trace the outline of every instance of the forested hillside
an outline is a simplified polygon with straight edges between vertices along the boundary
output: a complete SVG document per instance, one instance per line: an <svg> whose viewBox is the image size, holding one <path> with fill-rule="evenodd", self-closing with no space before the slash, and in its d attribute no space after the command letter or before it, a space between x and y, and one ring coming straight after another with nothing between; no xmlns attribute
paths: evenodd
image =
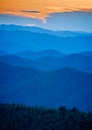
<svg viewBox="0 0 92 130"><path fill-rule="evenodd" d="M64 107L60 107L57 109L52 108L36 107L28 107L24 105L22 105L16 104L18 105L12 104L13 105L7 104L0 104L0 130L92 130L92 113L88 112L89 113L85 113L80 111L76 108L75 107L71 109L67 109Z"/></svg>

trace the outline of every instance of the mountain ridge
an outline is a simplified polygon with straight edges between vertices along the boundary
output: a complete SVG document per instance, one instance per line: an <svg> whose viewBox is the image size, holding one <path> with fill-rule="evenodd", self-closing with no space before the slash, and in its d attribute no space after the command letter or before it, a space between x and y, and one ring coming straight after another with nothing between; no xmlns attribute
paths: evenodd
<svg viewBox="0 0 92 130"><path fill-rule="evenodd" d="M28 31L39 33L44 33L49 34L54 36L63 37L74 37L79 36L92 35L92 33L85 32L71 31L68 30L66 31L61 30L63 31L57 31L47 30L43 28L38 27L34 26L36 27L29 26L25 26L15 25L7 25L3 24L1 25L0 26L0 30L6 30L13 31L17 30Z"/></svg>
<svg viewBox="0 0 92 130"><path fill-rule="evenodd" d="M8 87L8 88L3 89L3 91L0 91L0 102L4 102L13 103L11 102L20 103L24 103L30 105L37 105L53 107L57 107L60 105L64 105L70 108L71 107L75 106L79 108L80 110L87 111L92 110L92 104L91 99L92 93L91 95L92 89L92 74L90 74L74 70L75 69L67 68L62 68L64 69L59 69L51 72L43 73L39 76L39 75L35 77L31 80L30 78L29 81L25 80L24 81L19 83L17 82L11 85L11 83ZM76 100L76 94L77 96L77 102L75 102ZM16 93L17 91L17 95L16 97ZM89 93L90 91L90 95ZM72 100L71 98L72 96Z"/></svg>
<svg viewBox="0 0 92 130"><path fill-rule="evenodd" d="M0 61L13 65L19 66L22 67L22 66L27 67L32 67L32 68L44 71L51 71L62 68L67 67L75 69L81 71L89 73L92 73L92 58L91 56L87 56L78 54L72 54L68 55L63 56L65 57L60 57L50 56L44 57L37 59L33 59L33 57L31 58L30 56L30 59L27 59L22 57L22 58L15 55L12 55L0 56Z"/></svg>
<svg viewBox="0 0 92 130"><path fill-rule="evenodd" d="M81 36L73 38L69 37L63 38L64 37L59 37L48 35L50 34L45 34L33 33L29 31L30 32L26 31L3 31L5 30L1 31L0 29L0 47L3 51L4 48L5 51L12 52L16 52L20 51L27 50L30 48L30 50L37 51L52 49L55 49L63 53L69 54L70 53L77 53L83 51L92 51L92 36Z"/></svg>
<svg viewBox="0 0 92 130"><path fill-rule="evenodd" d="M55 57L53 56L58 57L62 57L66 55L67 54L65 54L54 49L47 49L49 50L35 51L28 50L15 53L15 55L21 57L29 59L37 59L46 57L51 56Z"/></svg>

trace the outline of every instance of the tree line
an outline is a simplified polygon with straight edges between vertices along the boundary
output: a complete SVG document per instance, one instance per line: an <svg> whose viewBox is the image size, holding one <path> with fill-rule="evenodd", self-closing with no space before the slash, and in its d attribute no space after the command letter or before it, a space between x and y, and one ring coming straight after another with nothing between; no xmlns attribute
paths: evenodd
<svg viewBox="0 0 92 130"><path fill-rule="evenodd" d="M90 112L83 112L74 107L75 108L69 109L65 108L67 107L61 106L57 109L55 108L37 107L38 106L34 107L26 106L22 104L0 104L0 130L92 130L92 113Z"/></svg>

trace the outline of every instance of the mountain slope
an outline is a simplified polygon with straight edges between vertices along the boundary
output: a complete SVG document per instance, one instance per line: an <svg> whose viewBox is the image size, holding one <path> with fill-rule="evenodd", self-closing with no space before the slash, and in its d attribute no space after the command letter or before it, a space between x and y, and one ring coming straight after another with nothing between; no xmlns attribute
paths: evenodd
<svg viewBox="0 0 92 130"><path fill-rule="evenodd" d="M17 31L15 30L19 31L18 30L24 31L28 31L36 33L43 33L55 36L62 37L74 37L81 36L92 35L92 33L83 32L69 31L53 31L44 29L37 27L22 26L14 25L7 25L4 24L0 25L0 30L13 31Z"/></svg>
<svg viewBox="0 0 92 130"><path fill-rule="evenodd" d="M67 38L62 37L58 37L46 34L34 33L26 31L10 31L10 32L8 31L0 30L0 48L5 50L9 52L16 52L26 50L33 50L37 51L51 49L51 48L66 53L73 53L85 51L92 51L92 36L81 36L72 38L70 37L65 37Z"/></svg>
<svg viewBox="0 0 92 130"><path fill-rule="evenodd" d="M37 51L30 51L30 50L28 51L24 51L16 53L15 55L21 57L28 59L36 59L48 57L48 56L52 57L56 56L54 57L64 57L65 55L65 54L53 49L47 49L49 50Z"/></svg>
<svg viewBox="0 0 92 130"><path fill-rule="evenodd" d="M79 54L86 56L92 56L92 51L84 51L86 52L82 52Z"/></svg>
<svg viewBox="0 0 92 130"><path fill-rule="evenodd" d="M35 62L36 61L29 59L31 60L27 59L21 58L17 56L13 55L5 55L7 56L2 56L0 57L0 61L3 62L13 65L19 66L23 67L21 66L26 67L30 67L34 66Z"/></svg>
<svg viewBox="0 0 92 130"><path fill-rule="evenodd" d="M92 72L92 57L85 56L78 54L69 54L71 55L67 55L62 58L52 57L40 58L42 59L37 60L38 64L37 63L37 67L44 70L44 69L51 70L57 69L65 67L68 67L73 68L81 71L88 72Z"/></svg>
<svg viewBox="0 0 92 130"><path fill-rule="evenodd" d="M41 73L42 72L35 69L26 67L19 67L11 65L1 62L0 63L0 86L2 86L6 85L6 87L9 83L9 85L14 83L14 84L18 82L22 82L33 79L33 78Z"/></svg>
<svg viewBox="0 0 92 130"><path fill-rule="evenodd" d="M61 63L61 67L66 67L64 66L68 67L79 70L80 71L82 71L92 73L92 57L80 55L81 54L71 54L67 56L66 55L63 59L62 57Z"/></svg>
<svg viewBox="0 0 92 130"><path fill-rule="evenodd" d="M92 74L88 74L73 70L74 69L65 68L63 69L57 70L52 72L48 72L41 75L28 82L26 82L23 84L19 84L17 83L12 86L9 88L0 92L0 102L20 102L31 105L41 105L53 107L57 107L61 105L66 105L67 107L71 107L75 106L84 111L92 110L92 99L91 101L92 93ZM16 91L17 93L17 98L16 95Z"/></svg>
<svg viewBox="0 0 92 130"><path fill-rule="evenodd" d="M44 57L47 55L51 55L48 53L47 54L45 53L45 55L43 54L44 52L43 50L43 53L41 51L41 53L37 55L38 54L32 54L36 56L31 57L33 56L32 55L30 56L28 57L31 59L25 58L25 59L23 58L21 58L17 56L12 55L2 56L0 57L0 61L13 65L26 67L31 67L35 69L38 69L46 71L50 71L66 67L73 68L73 69L85 72L92 73L92 57L90 56L86 56L79 54L73 54L67 55L63 57L57 57L57 54L56 56L52 56ZM43 57L44 58L36 59L39 57ZM24 56L26 57L28 55ZM54 54L56 54L55 52Z"/></svg>
<svg viewBox="0 0 92 130"><path fill-rule="evenodd" d="M0 56L7 55L9 55L8 52L4 51L5 50L0 50Z"/></svg>

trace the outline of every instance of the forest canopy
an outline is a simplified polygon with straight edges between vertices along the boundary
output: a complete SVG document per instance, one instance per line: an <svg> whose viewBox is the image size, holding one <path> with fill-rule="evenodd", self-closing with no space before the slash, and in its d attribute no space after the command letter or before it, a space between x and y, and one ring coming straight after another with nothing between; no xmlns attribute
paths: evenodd
<svg viewBox="0 0 92 130"><path fill-rule="evenodd" d="M0 104L0 130L92 130L92 113L90 112L82 112L76 108L75 107L71 109L67 109L66 107L62 106L61 105L58 109L54 108L36 107L32 107L26 106L22 104Z"/></svg>

